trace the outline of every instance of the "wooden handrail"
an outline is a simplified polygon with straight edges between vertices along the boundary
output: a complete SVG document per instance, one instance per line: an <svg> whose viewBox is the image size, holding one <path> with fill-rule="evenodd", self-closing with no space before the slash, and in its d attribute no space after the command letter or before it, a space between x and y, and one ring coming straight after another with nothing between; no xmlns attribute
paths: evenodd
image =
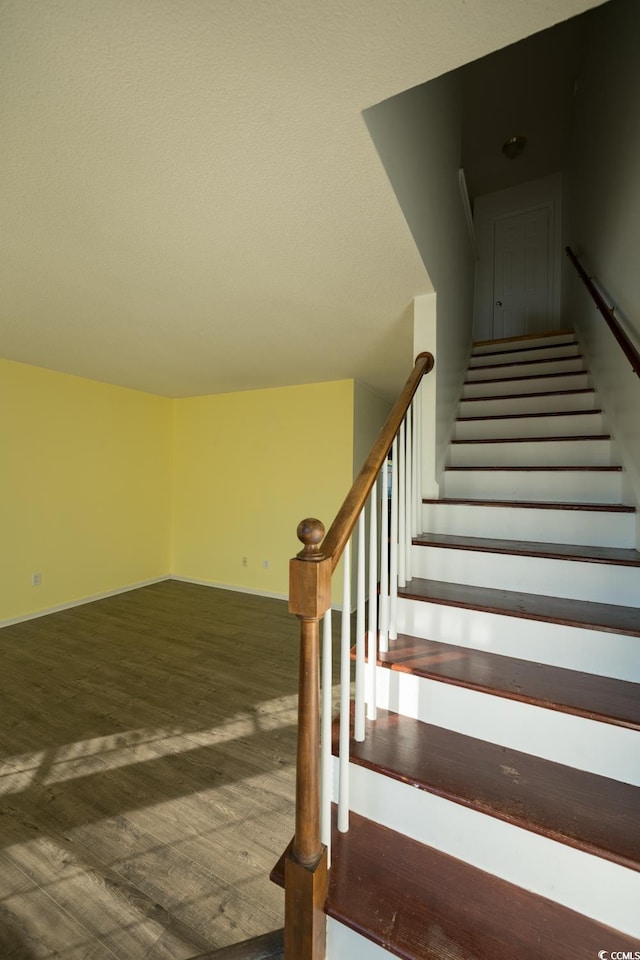
<svg viewBox="0 0 640 960"><path fill-rule="evenodd" d="M319 674L320 621L331 605L331 576L344 550L423 376L434 367L433 355L425 352L417 357L412 371L326 536L321 521L307 518L299 524L297 534L304 547L290 563L289 610L301 620L295 827L294 839L285 857L285 960L320 960L324 957L325 935L324 904L327 892L327 852L320 838Z"/></svg>
<svg viewBox="0 0 640 960"><path fill-rule="evenodd" d="M604 318L636 374L640 378L640 354L620 325L614 314L614 308L609 306L583 267L570 246L566 246L565 251L585 285L597 308Z"/></svg>
<svg viewBox="0 0 640 960"><path fill-rule="evenodd" d="M424 352L418 355L413 369L402 392L394 405L361 469L330 528L321 546L323 556L331 558L332 571L336 567L372 488L404 417L423 376L430 372L434 364L434 359L432 353Z"/></svg>

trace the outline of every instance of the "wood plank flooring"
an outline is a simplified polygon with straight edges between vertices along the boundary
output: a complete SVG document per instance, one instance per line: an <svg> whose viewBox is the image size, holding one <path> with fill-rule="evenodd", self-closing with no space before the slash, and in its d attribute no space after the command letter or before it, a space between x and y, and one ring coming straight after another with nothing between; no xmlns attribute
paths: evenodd
<svg viewBox="0 0 640 960"><path fill-rule="evenodd" d="M292 836L299 625L280 601L170 581L3 629L0 634L0 952L2 960L114 960L184 960L282 927L282 892L269 882L269 870Z"/></svg>

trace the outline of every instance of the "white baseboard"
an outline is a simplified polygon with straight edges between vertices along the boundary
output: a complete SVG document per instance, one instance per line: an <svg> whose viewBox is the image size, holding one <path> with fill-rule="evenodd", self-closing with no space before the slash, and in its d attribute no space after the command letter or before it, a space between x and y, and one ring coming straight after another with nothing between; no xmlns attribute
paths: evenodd
<svg viewBox="0 0 640 960"><path fill-rule="evenodd" d="M54 613L100 600L171 579L170 575L165 575L132 584L71 601L66 602L34 612L16 617L0 620L0 629L16 624L45 616Z"/></svg>
<svg viewBox="0 0 640 960"><path fill-rule="evenodd" d="M79 606L161 582L171 580L199 585L269 598L287 601L289 594L266 591L247 587L170 574L165 576L150 579L72 601L67 602L17 617L0 620L0 629L9 626L41 617L64 610ZM341 611L341 606L332 606L332 610Z"/></svg>
<svg viewBox="0 0 640 960"><path fill-rule="evenodd" d="M287 600L288 594L279 593L267 591L241 586L182 576L171 574L169 579L177 581L210 587L274 599Z"/></svg>
<svg viewBox="0 0 640 960"><path fill-rule="evenodd" d="M171 574L170 579L181 582L191 583L226 590L287 601L289 597L287 593L279 593L266 591L240 586L217 582L196 578L185 577ZM332 604L331 610L338 612L342 612L342 604ZM357 609L354 605L350 613L355 614Z"/></svg>

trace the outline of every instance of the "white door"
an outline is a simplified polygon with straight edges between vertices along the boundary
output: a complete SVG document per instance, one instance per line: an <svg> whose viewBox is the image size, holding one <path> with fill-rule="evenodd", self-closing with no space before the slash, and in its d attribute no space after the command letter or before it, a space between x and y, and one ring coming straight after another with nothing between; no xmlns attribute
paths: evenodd
<svg viewBox="0 0 640 960"><path fill-rule="evenodd" d="M540 332L552 328L553 276L550 266L550 222L549 207L545 205L519 213L498 218L494 222L493 338L507 338Z"/></svg>

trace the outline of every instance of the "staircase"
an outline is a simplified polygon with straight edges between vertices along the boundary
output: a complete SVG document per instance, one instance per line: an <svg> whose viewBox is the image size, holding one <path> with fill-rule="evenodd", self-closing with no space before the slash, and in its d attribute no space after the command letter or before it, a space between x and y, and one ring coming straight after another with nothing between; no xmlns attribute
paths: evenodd
<svg viewBox="0 0 640 960"><path fill-rule="evenodd" d="M365 743L351 742L351 820L349 833L334 833L328 902L327 956L332 960L380 960L391 955L420 960L589 960L640 953L640 863L640 555L635 549L635 509L622 504L622 470L575 337L565 333L474 346L443 481L443 499L423 502L423 534L413 541L413 577L399 593L399 633L377 666L378 719L369 721Z"/></svg>

